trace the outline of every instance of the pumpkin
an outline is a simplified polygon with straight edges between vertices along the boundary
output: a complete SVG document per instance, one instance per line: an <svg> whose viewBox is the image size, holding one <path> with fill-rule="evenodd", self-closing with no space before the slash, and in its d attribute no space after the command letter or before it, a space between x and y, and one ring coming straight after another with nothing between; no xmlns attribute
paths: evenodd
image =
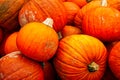
<svg viewBox="0 0 120 80"><path fill-rule="evenodd" d="M66 0L68 1L76 3L80 8L82 7L91 1L93 0Z"/></svg>
<svg viewBox="0 0 120 80"><path fill-rule="evenodd" d="M56 76L57 76L56 72L51 62L49 61L45 61L47 62L42 62L42 66L44 74L44 80L56 80Z"/></svg>
<svg viewBox="0 0 120 80"><path fill-rule="evenodd" d="M58 0L30 0L28 3L23 6L19 13L19 22L21 26L23 26L27 23L36 21L38 22L42 22L47 18L49 17L53 19L54 22L53 27L57 32L61 31L62 29L65 25L67 21L66 12L65 8L62 1Z"/></svg>
<svg viewBox="0 0 120 80"><path fill-rule="evenodd" d="M101 6L101 1L99 1L95 0L97 1L92 1L88 3L79 10L74 19L74 22L75 26L79 27L80 29L82 25L83 16L87 13L88 13L93 9L97 7Z"/></svg>
<svg viewBox="0 0 120 80"><path fill-rule="evenodd" d="M62 29L61 33L62 37L64 37L75 34L81 34L82 32L78 27L69 25L67 25Z"/></svg>
<svg viewBox="0 0 120 80"><path fill-rule="evenodd" d="M13 32L15 33L10 34L7 38L5 42L4 48L5 54L7 54L14 51L18 51L18 49L16 43L16 39L18 32Z"/></svg>
<svg viewBox="0 0 120 80"><path fill-rule="evenodd" d="M28 1L30 0L1 0L0 3L0 26L9 31L14 31L14 29L17 29L19 25L18 19L18 15L19 11L24 4Z"/></svg>
<svg viewBox="0 0 120 80"><path fill-rule="evenodd" d="M62 80L100 80L102 77L105 71L106 64L107 58L107 52L106 48L102 42L98 39L94 37L88 35L82 34L80 35L73 35L62 38L59 43L58 49L53 62L56 70L58 74Z"/></svg>
<svg viewBox="0 0 120 80"><path fill-rule="evenodd" d="M15 51L17 52L13 52L8 54L4 56L0 59L0 80L44 80L44 76L42 68L39 63L36 62L22 55L20 51Z"/></svg>
<svg viewBox="0 0 120 80"><path fill-rule="evenodd" d="M118 79L120 79L120 66L119 61L120 63L120 56L119 58L120 54L120 41L118 41L112 48L110 52L109 59L108 58L109 62L109 65L111 70Z"/></svg>
<svg viewBox="0 0 120 80"><path fill-rule="evenodd" d="M22 27L18 33L16 40L16 43L18 48L22 53L30 58L31 58L38 61L46 61L53 57L57 49L58 45L58 36L55 30L43 22L44 23L36 22L32 22L28 23ZM48 19L48 18L44 21L50 24L48 25L52 25L51 20L52 22L52 19Z"/></svg>
<svg viewBox="0 0 120 80"><path fill-rule="evenodd" d="M64 5L66 9L67 17L67 21L68 19L67 24L73 24L74 20L74 18L79 10L80 9L78 5L72 2L63 2ZM72 7L71 8L71 6L72 6Z"/></svg>
<svg viewBox="0 0 120 80"><path fill-rule="evenodd" d="M85 14L83 18L82 25L82 29L83 33L93 36L99 39L104 42L110 42L118 40L120 40L120 13L117 9L103 5L101 6L96 8L92 10L88 13Z"/></svg>
<svg viewBox="0 0 120 80"><path fill-rule="evenodd" d="M108 4L112 7L118 9L120 12L120 0L107 0Z"/></svg>

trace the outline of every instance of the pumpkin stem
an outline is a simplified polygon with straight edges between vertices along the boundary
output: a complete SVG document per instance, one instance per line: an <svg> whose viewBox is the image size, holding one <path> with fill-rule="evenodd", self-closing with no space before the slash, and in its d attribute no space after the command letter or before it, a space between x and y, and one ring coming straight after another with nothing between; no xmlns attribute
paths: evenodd
<svg viewBox="0 0 120 80"><path fill-rule="evenodd" d="M89 64L88 67L89 72L94 72L98 70L99 70L99 65L94 62L93 62Z"/></svg>
<svg viewBox="0 0 120 80"><path fill-rule="evenodd" d="M44 23L44 24L49 26L53 28L53 19L52 18L48 18L42 22Z"/></svg>
<svg viewBox="0 0 120 80"><path fill-rule="evenodd" d="M91 2L93 0L86 0L87 3Z"/></svg>
<svg viewBox="0 0 120 80"><path fill-rule="evenodd" d="M101 0L101 5L106 7L107 5L107 0Z"/></svg>
<svg viewBox="0 0 120 80"><path fill-rule="evenodd" d="M61 32L58 32L59 39L63 38L62 37Z"/></svg>

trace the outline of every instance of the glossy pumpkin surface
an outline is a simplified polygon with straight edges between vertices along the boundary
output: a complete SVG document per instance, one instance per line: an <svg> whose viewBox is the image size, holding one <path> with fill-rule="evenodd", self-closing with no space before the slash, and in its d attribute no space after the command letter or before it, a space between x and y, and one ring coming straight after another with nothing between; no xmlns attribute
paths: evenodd
<svg viewBox="0 0 120 80"><path fill-rule="evenodd" d="M25 55L35 60L42 61L46 61L51 58L52 58L55 53L58 46L58 36L54 29L42 23L36 22L32 22L30 23L29 23L22 27L18 33L17 38L16 40L18 49Z"/></svg>
<svg viewBox="0 0 120 80"><path fill-rule="evenodd" d="M59 45L58 50L54 59L54 65L56 70L58 74L62 80L100 80L102 77L104 73L106 64L107 56L107 51L105 47L102 42L95 38L91 36L85 35L70 35L72 36L68 36L60 40L60 41Z"/></svg>
<svg viewBox="0 0 120 80"><path fill-rule="evenodd" d="M18 51L14 52L8 54L4 56L0 59L0 80L44 80L44 77L42 67L39 65L40 64L24 56Z"/></svg>

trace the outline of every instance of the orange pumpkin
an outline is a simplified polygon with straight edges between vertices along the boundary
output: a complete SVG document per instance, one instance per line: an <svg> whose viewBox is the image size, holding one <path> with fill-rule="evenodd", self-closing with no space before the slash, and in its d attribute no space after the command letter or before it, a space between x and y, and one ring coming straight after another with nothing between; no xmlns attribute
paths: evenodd
<svg viewBox="0 0 120 80"><path fill-rule="evenodd" d="M58 32L64 27L67 21L66 12L65 8L62 1L58 0L30 0L28 3L23 6L19 13L19 22L21 26L23 26L27 23L35 21L39 22L43 22L45 19L49 17L53 19L54 21L53 28Z"/></svg>
<svg viewBox="0 0 120 80"><path fill-rule="evenodd" d="M72 2L63 2L64 5L66 9L67 17L67 24L73 24L74 20L74 18L79 10L80 9L78 5Z"/></svg>
<svg viewBox="0 0 120 80"><path fill-rule="evenodd" d="M117 9L120 10L120 0L107 0L108 4L112 7Z"/></svg>
<svg viewBox="0 0 120 80"><path fill-rule="evenodd" d="M93 9L97 7L101 6L101 1L92 1L90 2L81 8L76 15L74 19L74 22L77 27L81 28L82 24L83 16L87 13L88 13Z"/></svg>
<svg viewBox="0 0 120 80"><path fill-rule="evenodd" d="M18 33L16 41L18 49L25 55L35 60L42 61L46 61L53 57L57 49L58 45L58 36L55 30L49 26L44 23L35 22L32 22L28 23L22 27ZM46 22L50 23L48 19L47 20Z"/></svg>
<svg viewBox="0 0 120 80"><path fill-rule="evenodd" d="M0 28L0 44L2 42L3 38L3 30L4 29Z"/></svg>
<svg viewBox="0 0 120 80"><path fill-rule="evenodd" d="M74 26L67 25L62 29L61 33L62 37L64 37L75 34L81 34L82 32L78 27Z"/></svg>
<svg viewBox="0 0 120 80"><path fill-rule="evenodd" d="M62 80L100 80L102 77L105 71L106 62L107 58L107 52L106 48L101 41L94 37L87 35L70 35L72 36L68 36L60 40L60 41L57 52L54 59L54 65L56 70L58 74Z"/></svg>
<svg viewBox="0 0 120 80"><path fill-rule="evenodd" d="M5 54L7 54L14 51L18 51L18 49L16 43L16 39L18 32L15 32L11 34L7 37L4 47Z"/></svg>
<svg viewBox="0 0 120 80"><path fill-rule="evenodd" d="M24 4L28 1L30 0L1 0L0 3L0 26L4 28L9 31L12 31L17 28L19 24L18 19L18 15L19 11Z"/></svg>
<svg viewBox="0 0 120 80"><path fill-rule="evenodd" d="M109 64L110 68L114 74L119 80L120 78L120 63L119 65L120 59L120 41L116 43L112 48L110 52L109 59Z"/></svg>
<svg viewBox="0 0 120 80"><path fill-rule="evenodd" d="M90 12L85 14L83 18L82 25L82 29L83 33L93 36L105 42L109 42L113 41L120 40L120 12L116 9L111 7L101 6L99 7L98 7L90 11Z"/></svg>
<svg viewBox="0 0 120 80"><path fill-rule="evenodd" d="M24 56L18 51L14 52L8 54L4 56L0 59L0 80L44 80L44 77L42 67L39 65L40 64Z"/></svg>
<svg viewBox="0 0 120 80"><path fill-rule="evenodd" d="M68 1L76 3L80 8L87 4L89 2L93 0L66 0Z"/></svg>

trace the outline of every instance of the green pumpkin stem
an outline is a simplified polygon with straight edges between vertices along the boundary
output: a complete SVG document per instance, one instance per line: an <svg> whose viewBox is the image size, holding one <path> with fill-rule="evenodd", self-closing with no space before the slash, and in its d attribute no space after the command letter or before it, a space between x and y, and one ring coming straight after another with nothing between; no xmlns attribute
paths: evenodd
<svg viewBox="0 0 120 80"><path fill-rule="evenodd" d="M105 6L105 8L108 4L107 5L107 0L101 0L101 6Z"/></svg>
<svg viewBox="0 0 120 80"><path fill-rule="evenodd" d="M98 70L99 70L99 65L97 63L93 62L89 64L88 67L89 72L94 72Z"/></svg>
<svg viewBox="0 0 120 80"><path fill-rule="evenodd" d="M43 23L44 24L49 26L53 28L53 19L52 18L48 18L44 20Z"/></svg>

